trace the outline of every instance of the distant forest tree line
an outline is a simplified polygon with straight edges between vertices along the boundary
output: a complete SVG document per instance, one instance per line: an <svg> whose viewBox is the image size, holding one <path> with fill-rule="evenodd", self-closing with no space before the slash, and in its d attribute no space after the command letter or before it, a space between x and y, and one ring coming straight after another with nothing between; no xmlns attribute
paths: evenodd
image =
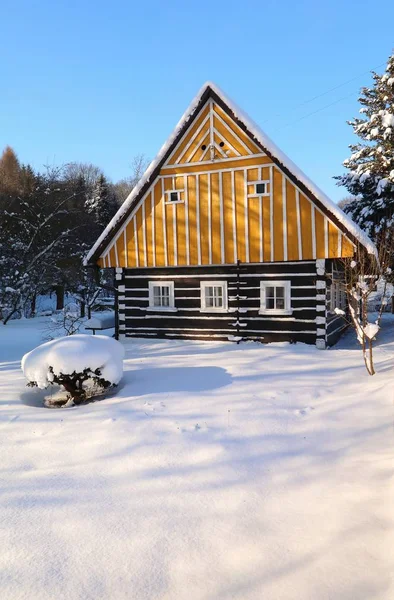
<svg viewBox="0 0 394 600"><path fill-rule="evenodd" d="M83 268L82 259L138 181L146 167L147 161L143 155L136 156L132 163L132 172L130 176L114 184L109 181L100 168L89 163L70 163L60 167L48 167L38 173L29 165L21 165L14 150L9 146L4 149L0 159L0 321L6 324L8 320L16 316L34 316L36 312L36 301L40 294L56 293L57 309L63 309L65 293L72 294L79 304L82 316L97 295L101 285L111 288L111 281L103 278L98 282L92 273Z"/></svg>

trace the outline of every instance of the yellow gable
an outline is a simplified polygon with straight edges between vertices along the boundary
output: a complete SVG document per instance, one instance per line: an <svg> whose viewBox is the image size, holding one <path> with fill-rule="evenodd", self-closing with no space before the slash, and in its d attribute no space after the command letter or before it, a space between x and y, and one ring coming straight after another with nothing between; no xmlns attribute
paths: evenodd
<svg viewBox="0 0 394 600"><path fill-rule="evenodd" d="M235 264L238 260L245 263L305 260L354 256L355 246L322 209L297 186L281 166L272 160L246 131L213 99L209 98L172 149L150 186L132 210L121 228L101 255L99 265L105 267L146 267Z"/></svg>

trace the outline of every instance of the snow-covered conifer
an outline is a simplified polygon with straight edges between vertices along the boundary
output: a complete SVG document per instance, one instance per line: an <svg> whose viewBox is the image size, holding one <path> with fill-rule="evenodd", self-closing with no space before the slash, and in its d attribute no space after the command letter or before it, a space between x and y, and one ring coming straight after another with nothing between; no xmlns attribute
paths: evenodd
<svg viewBox="0 0 394 600"><path fill-rule="evenodd" d="M101 174L93 188L91 195L87 199L85 203L85 207L88 213L94 216L96 224L103 230L116 212L118 208L114 191L104 175Z"/></svg>
<svg viewBox="0 0 394 600"><path fill-rule="evenodd" d="M382 76L372 71L373 87L363 87L359 101L361 105L360 116L349 122L354 132L361 139L358 143L350 146L351 156L343 162L349 172L341 176L337 177L339 184L345 186L349 192L355 199L344 207L345 212L349 213L356 222L375 240L379 237L379 233L393 227L394 219L394 54L389 57L386 69Z"/></svg>

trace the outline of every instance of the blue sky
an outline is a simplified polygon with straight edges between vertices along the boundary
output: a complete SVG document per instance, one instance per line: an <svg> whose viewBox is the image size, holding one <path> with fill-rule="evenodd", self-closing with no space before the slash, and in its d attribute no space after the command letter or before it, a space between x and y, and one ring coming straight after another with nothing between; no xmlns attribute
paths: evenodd
<svg viewBox="0 0 394 600"><path fill-rule="evenodd" d="M358 112L358 89L370 82L369 70L385 63L394 46L393 26L394 2L386 0L375 3L352 0L277 2L216 0L149 2L87 0L28 1L2 0L0 25L0 149L7 144L13 146L22 161L39 169L45 164L84 161L99 165L113 181L129 175L133 156L142 152L152 159L202 84L209 79L215 82L246 111L309 176L336 201L347 193L337 187L331 177L344 171L341 164L348 154L347 146L353 140L351 129L345 122Z"/></svg>

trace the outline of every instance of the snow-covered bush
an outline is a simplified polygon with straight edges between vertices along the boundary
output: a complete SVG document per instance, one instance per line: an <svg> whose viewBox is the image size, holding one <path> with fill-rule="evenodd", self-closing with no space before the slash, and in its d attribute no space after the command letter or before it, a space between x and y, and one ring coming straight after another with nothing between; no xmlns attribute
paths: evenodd
<svg viewBox="0 0 394 600"><path fill-rule="evenodd" d="M101 335L93 336L81 334L60 338L43 344L23 356L21 364L24 375L29 381L28 385L44 389L53 384L62 385L76 405L86 399L89 387L101 391L118 384L122 377L123 369L124 347L114 339Z"/></svg>

